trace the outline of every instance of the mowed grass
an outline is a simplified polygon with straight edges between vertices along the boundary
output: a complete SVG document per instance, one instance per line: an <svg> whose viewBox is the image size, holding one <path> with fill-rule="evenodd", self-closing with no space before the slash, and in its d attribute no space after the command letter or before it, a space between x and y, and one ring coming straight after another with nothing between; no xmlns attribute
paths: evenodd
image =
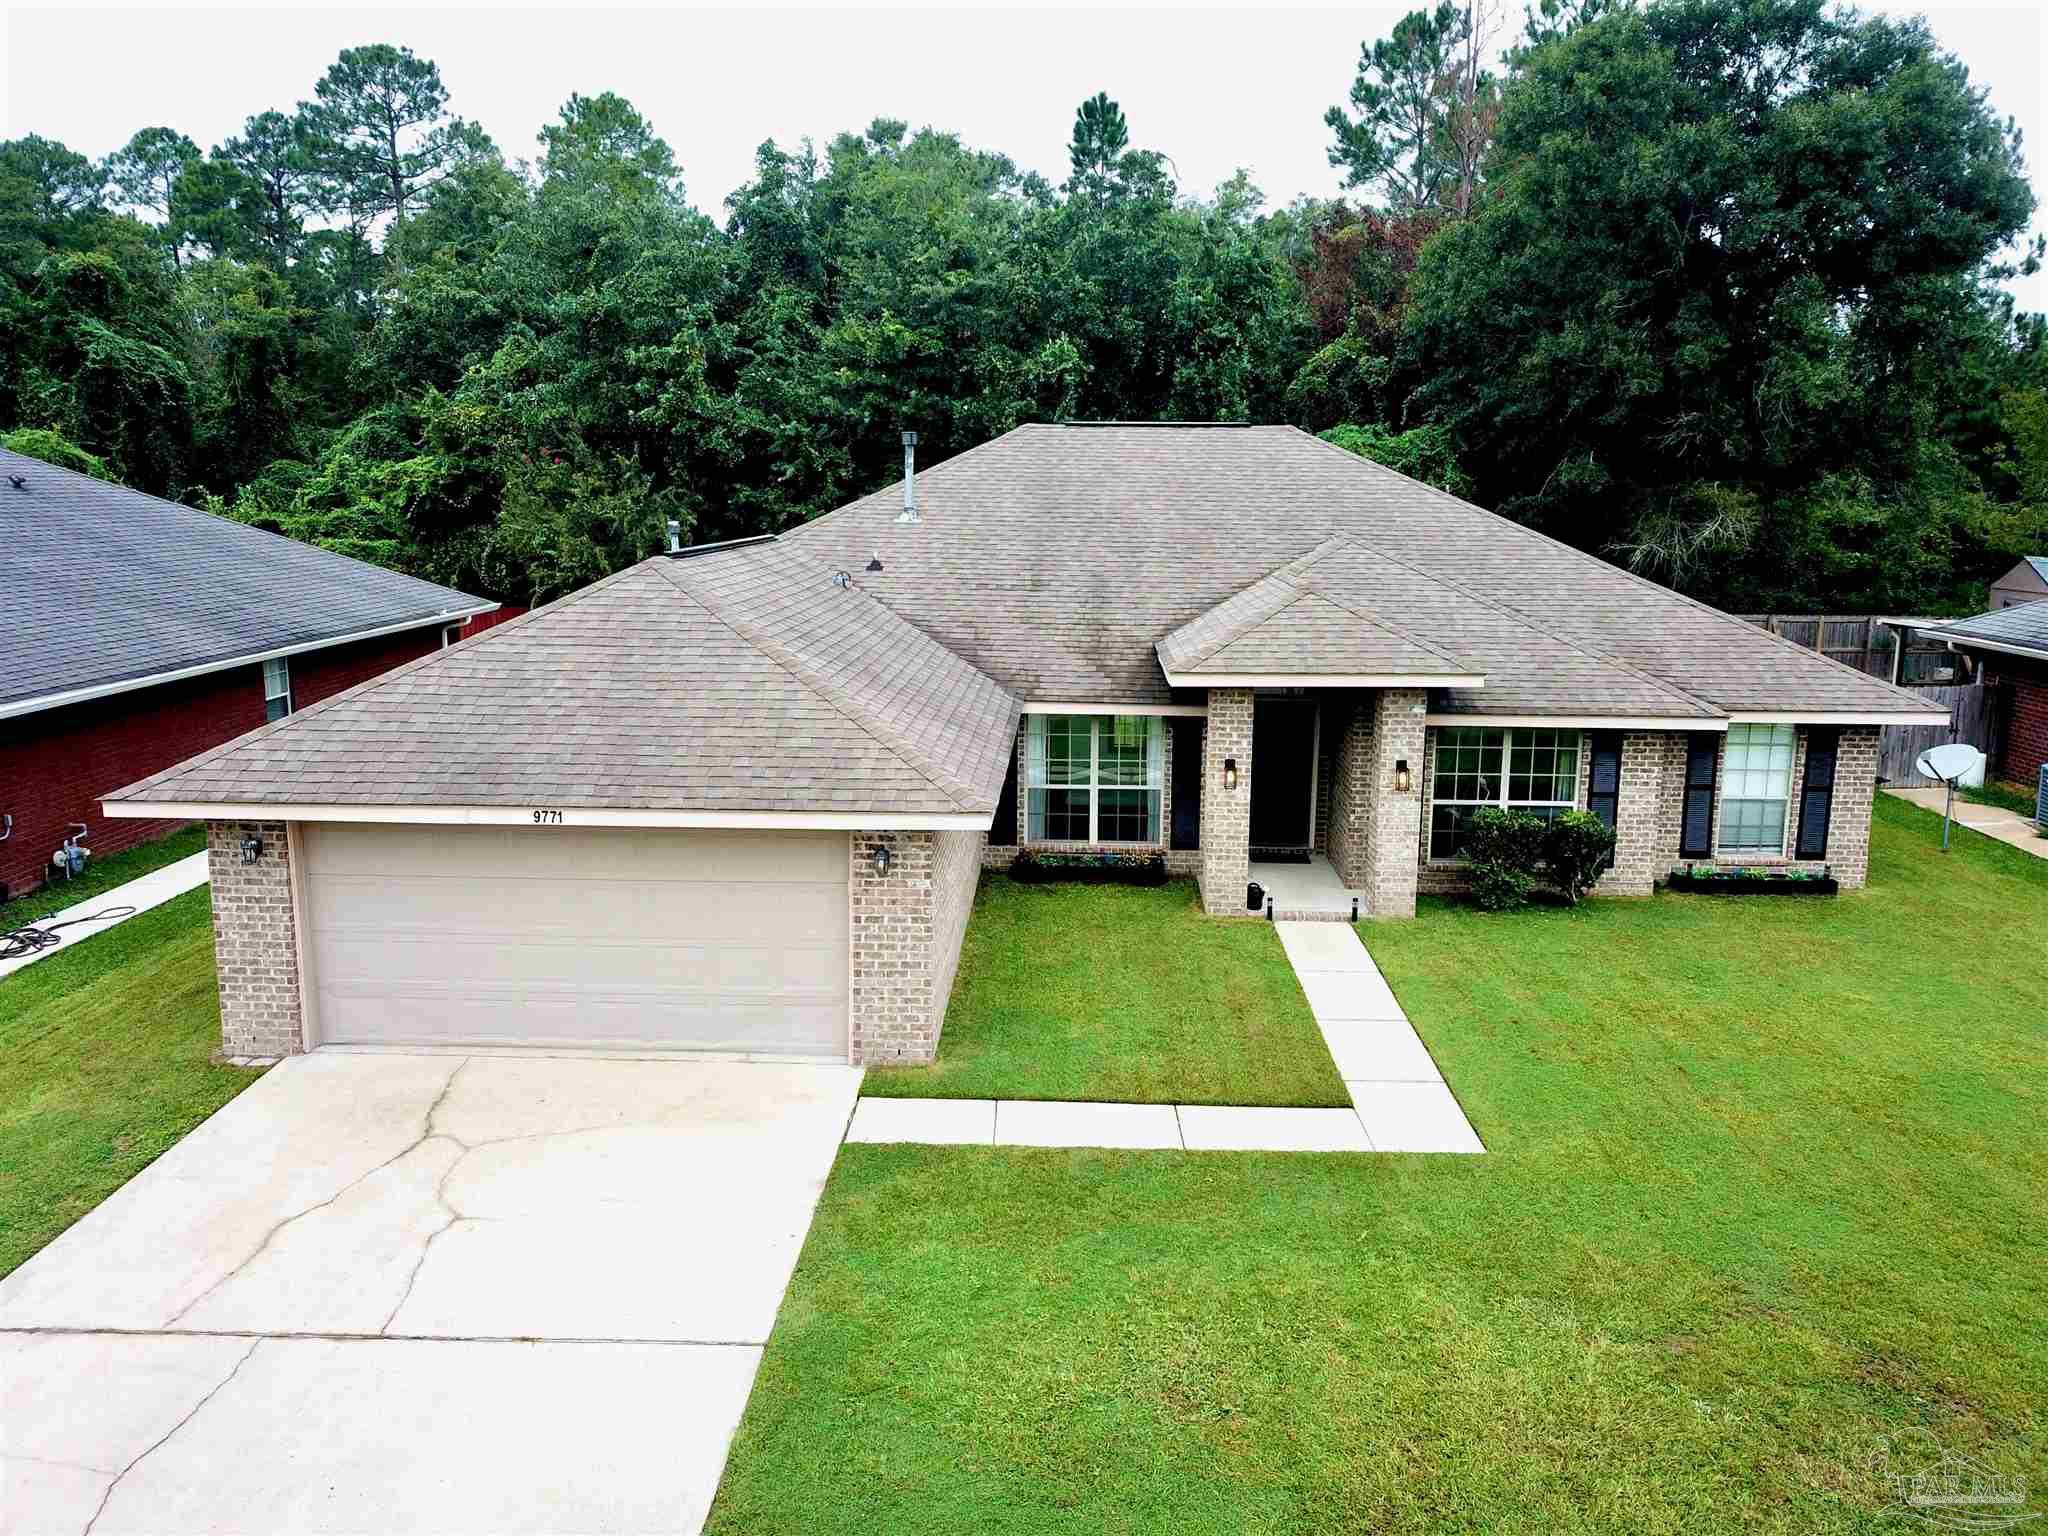
<svg viewBox="0 0 2048 1536"><path fill-rule="evenodd" d="M869 1070L863 1092L872 1095L1213 1104L1343 1106L1350 1102L1282 947L1268 923L1205 919L1191 881L1153 888L1022 884L995 874L984 876L973 908L934 1066Z"/></svg>
<svg viewBox="0 0 2048 1536"><path fill-rule="evenodd" d="M93 859L83 874L73 879L57 878L31 894L0 904L0 934L30 925L40 919L97 896L159 868L206 849L205 827L196 825L102 859Z"/></svg>
<svg viewBox="0 0 2048 1536"><path fill-rule="evenodd" d="M1491 1151L1483 1157L1341 1157L848 1146L842 1151L776 1326L709 1526L715 1532L1868 1532L1910 1529L1872 1456L1889 1444L1894 1471L1928 1464L1926 1433L1988 1469L2028 1479L2034 1509L2048 1502L2048 1116L2048 864L1968 833L1944 859L1936 817L1881 798L1870 889L1834 900L1670 896L1500 918L1435 906L1413 924L1368 926L1365 935Z"/></svg>
<svg viewBox="0 0 2048 1536"><path fill-rule="evenodd" d="M201 887L0 980L0 1275L13 1270L261 1074L211 1063L220 1038L208 888Z"/></svg>

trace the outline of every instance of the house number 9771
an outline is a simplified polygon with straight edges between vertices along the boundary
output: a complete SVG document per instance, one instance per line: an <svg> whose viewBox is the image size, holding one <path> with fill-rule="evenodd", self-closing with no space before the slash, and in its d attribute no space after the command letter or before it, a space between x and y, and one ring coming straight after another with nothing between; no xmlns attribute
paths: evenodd
<svg viewBox="0 0 2048 1536"><path fill-rule="evenodd" d="M561 824L563 820L563 812L558 809L536 809L531 812L534 824Z"/></svg>

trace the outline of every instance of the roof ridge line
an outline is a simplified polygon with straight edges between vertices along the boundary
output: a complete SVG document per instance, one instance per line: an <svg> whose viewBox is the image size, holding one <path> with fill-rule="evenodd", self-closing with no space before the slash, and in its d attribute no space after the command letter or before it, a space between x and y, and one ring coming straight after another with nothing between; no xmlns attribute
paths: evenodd
<svg viewBox="0 0 2048 1536"><path fill-rule="evenodd" d="M635 572L644 562L637 562L599 580L450 646L445 646L380 673L338 693L223 742L184 761L141 779L104 798L113 799L146 785L165 784L260 736L327 712L331 708L383 686L446 657L453 650L478 639L527 625L530 621L560 611Z"/></svg>
<svg viewBox="0 0 2048 1536"><path fill-rule="evenodd" d="M930 762L922 752L891 728L859 711L845 691L819 677L810 665L759 628L735 616L717 601L687 586L667 561L658 562L659 572L679 593L766 655L882 747L894 754L964 812L975 812L972 790Z"/></svg>
<svg viewBox="0 0 2048 1536"><path fill-rule="evenodd" d="M1372 625L1446 661L1461 667L1471 667L1469 658L1456 655L1398 625L1364 612L1345 600L1328 593L1297 585L1296 590L1325 601L1365 623ZM1352 542L1352 536L1345 534L1334 535L1304 558L1303 575L1335 551L1327 547L1341 541ZM1379 555L1379 551L1361 541L1356 541L1369 553ZM1426 572L1418 572L1428 580L1437 579ZM1279 578L1295 585L1295 577Z"/></svg>
<svg viewBox="0 0 2048 1536"><path fill-rule="evenodd" d="M1557 633L1518 610L1478 592L1453 579L1423 569L1412 562L1393 555L1355 534L1346 533L1334 536L1350 540L1369 553L1449 589L1480 605L1501 613L1566 648L1627 673L1663 691L1725 717L1728 712L1718 704L1676 686L1621 659L1593 649ZM1325 444L1338 452L1348 452Z"/></svg>
<svg viewBox="0 0 2048 1536"><path fill-rule="evenodd" d="M902 485L903 481L899 478L808 519L785 531L787 536L798 536ZM1006 432L977 444L918 472L922 477L995 447L1018 433L1046 423L1018 423Z"/></svg>
<svg viewBox="0 0 2048 1536"><path fill-rule="evenodd" d="M1609 570L1629 581L1691 606L1718 620L1760 633L1802 656L1829 662L1858 677L1888 689L1894 694L1911 697L1906 689L1898 687L1757 626L1671 587L1658 583L1491 509L1480 506L1376 461L1365 459L1288 423L1288 429L1299 433L1321 447L1350 459L1364 462L1419 487L1436 498L1450 502L1462 510L1495 520L1528 536ZM1652 674L1638 673L1668 688L1675 686ZM1524 618L1520 610L1496 605L1519 618ZM1716 703L1711 706L1724 714L1728 712Z"/></svg>

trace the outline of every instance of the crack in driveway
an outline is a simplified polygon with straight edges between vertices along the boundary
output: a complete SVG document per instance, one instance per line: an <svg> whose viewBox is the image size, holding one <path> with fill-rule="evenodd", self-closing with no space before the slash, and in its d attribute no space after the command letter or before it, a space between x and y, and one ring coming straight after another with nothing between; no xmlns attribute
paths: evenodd
<svg viewBox="0 0 2048 1536"><path fill-rule="evenodd" d="M237 1376L264 1340L258 1337L238 1360L225 1377L212 1388L189 1410L160 1437L128 1462L110 1481L97 1507L83 1529L82 1536L88 1536L104 1513L115 1490L136 1466L170 1440L182 1429Z"/></svg>
<svg viewBox="0 0 2048 1536"><path fill-rule="evenodd" d="M420 1134L401 1150L344 1184L328 1197L281 1219L269 1228L253 1250L170 1316L165 1323L166 1329L177 1323L259 1259L285 1230L301 1220L334 1205L354 1189L406 1158L432 1140L447 1139L467 1149L467 1144L435 1128L434 1121L447 1099L457 1078L473 1058L465 1057L459 1059L426 1111Z"/></svg>

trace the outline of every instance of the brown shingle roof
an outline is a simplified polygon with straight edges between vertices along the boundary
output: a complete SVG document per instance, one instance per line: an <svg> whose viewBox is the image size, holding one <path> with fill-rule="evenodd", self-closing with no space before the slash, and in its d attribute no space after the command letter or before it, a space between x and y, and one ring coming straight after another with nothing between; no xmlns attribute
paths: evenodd
<svg viewBox="0 0 2048 1536"><path fill-rule="evenodd" d="M393 672L107 797L113 801L276 804L542 806L646 810L956 815L992 812L1008 767L1018 706L1000 687L855 588L834 585L830 567L784 544L763 544L681 560L650 559L554 604Z"/></svg>
<svg viewBox="0 0 2048 1536"><path fill-rule="evenodd" d="M875 492L784 537L832 563L857 567L876 549L886 565L862 584L908 620L1023 698L1113 705L1172 701L1154 646L1275 569L1337 534L1494 606L1483 622L1473 609L1448 631L1416 611L1409 592L1372 615L1384 625L1481 667L1489 687L1458 702L1501 711L1493 683L1515 657L1489 648L1510 636L1509 617L1562 643L1551 666L1527 666L1523 683L1577 712L1617 712L1604 694L1615 667L1721 712L1925 712L1925 701L1491 513L1287 427L1075 426L1029 425L918 473L919 524L897 524L901 485Z"/></svg>

